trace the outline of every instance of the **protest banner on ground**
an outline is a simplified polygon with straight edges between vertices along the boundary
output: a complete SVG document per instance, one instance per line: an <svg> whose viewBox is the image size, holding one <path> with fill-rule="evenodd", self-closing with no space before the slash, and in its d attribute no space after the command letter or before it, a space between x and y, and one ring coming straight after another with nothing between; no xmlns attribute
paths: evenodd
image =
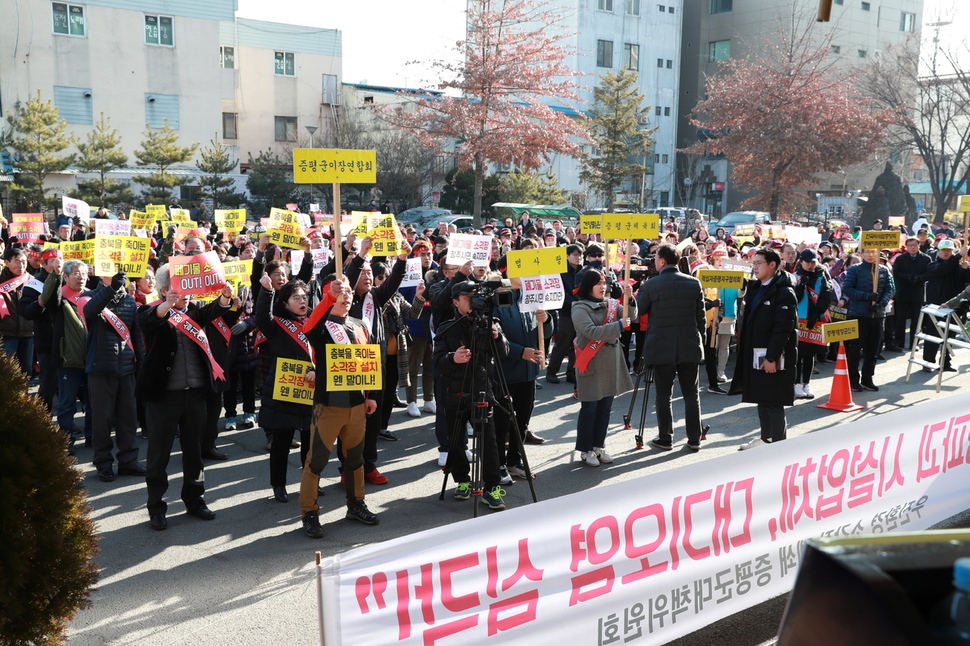
<svg viewBox="0 0 970 646"><path fill-rule="evenodd" d="M507 252L507 277L512 278L541 276L565 273L568 269L565 247L550 247L537 249L514 250Z"/></svg>
<svg viewBox="0 0 970 646"><path fill-rule="evenodd" d="M286 248L297 249L303 249L301 242L304 237L304 230L299 218L291 211L276 208L272 208L267 225L267 231L270 243Z"/></svg>
<svg viewBox="0 0 970 646"><path fill-rule="evenodd" d="M62 211L67 217L76 218L83 222L88 222L90 219L91 207L84 201L79 199L62 196Z"/></svg>
<svg viewBox="0 0 970 646"><path fill-rule="evenodd" d="M904 408L760 447L512 509L357 548L322 560L320 567L322 639L330 646L365 643L427 644L432 643L506 644L511 643L664 644L788 591L794 584L801 557L800 545L808 538L922 530L969 508L970 494L965 485L970 469L970 392L941 400Z"/></svg>
<svg viewBox="0 0 970 646"><path fill-rule="evenodd" d="M110 277L119 272L125 272L130 279L134 279L144 277L149 259L150 241L146 238L131 236L104 235L94 237L94 263L95 275L101 277Z"/></svg>
<svg viewBox="0 0 970 646"><path fill-rule="evenodd" d="M290 402L309 405L313 405L314 389L306 380L306 373L313 369L311 362L277 357L272 397L273 400Z"/></svg>
<svg viewBox="0 0 970 646"><path fill-rule="evenodd" d="M46 232L44 216L42 213L12 213L12 220L8 225L8 231L11 236L15 236L20 244L28 244L41 243Z"/></svg>
<svg viewBox="0 0 970 646"><path fill-rule="evenodd" d="M171 287L178 295L204 298L222 289L226 282L222 264L215 251L186 256L173 256L169 258L171 282Z"/></svg>
<svg viewBox="0 0 970 646"><path fill-rule="evenodd" d="M488 267L490 257L492 236L488 235L460 234L456 233L450 236L447 251L446 264L460 266L471 260L473 266Z"/></svg>
<svg viewBox="0 0 970 646"><path fill-rule="evenodd" d="M553 275L526 277L521 278L521 295L519 307L521 312L535 312L541 310L560 310L564 302L564 288L561 275L557 273Z"/></svg>
<svg viewBox="0 0 970 646"><path fill-rule="evenodd" d="M328 344L325 358L326 388L330 391L381 390L383 386L379 344L350 345L346 344Z"/></svg>

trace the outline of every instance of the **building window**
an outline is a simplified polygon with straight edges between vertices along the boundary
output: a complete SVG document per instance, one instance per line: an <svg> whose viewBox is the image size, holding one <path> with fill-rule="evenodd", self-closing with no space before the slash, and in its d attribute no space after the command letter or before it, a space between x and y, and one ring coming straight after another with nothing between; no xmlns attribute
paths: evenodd
<svg viewBox="0 0 970 646"><path fill-rule="evenodd" d="M627 15L638 16L640 15L640 0L625 0L625 12Z"/></svg>
<svg viewBox="0 0 970 646"><path fill-rule="evenodd" d="M337 75L324 74L322 77L322 104L329 105L337 105Z"/></svg>
<svg viewBox="0 0 970 646"><path fill-rule="evenodd" d="M724 40L720 41L713 41L709 43L708 62L714 62L725 61L730 58L730 40Z"/></svg>
<svg viewBox="0 0 970 646"><path fill-rule="evenodd" d="M836 55L841 53L841 47L838 45L831 45L830 48L830 53L835 54L837 54Z"/></svg>
<svg viewBox="0 0 970 646"><path fill-rule="evenodd" d="M844 4L844 0L833 0L833 3L836 5L842 5Z"/></svg>
<svg viewBox="0 0 970 646"><path fill-rule="evenodd" d="M626 69L634 71L639 71L639 45L635 44L624 44L625 63Z"/></svg>
<svg viewBox="0 0 970 646"><path fill-rule="evenodd" d="M145 43L166 46L174 46L174 25L173 18L168 16L163 16L145 15Z"/></svg>
<svg viewBox="0 0 970 646"><path fill-rule="evenodd" d="M731 12L733 8L733 0L710 0L710 14L717 14Z"/></svg>
<svg viewBox="0 0 970 646"><path fill-rule="evenodd" d="M52 2L53 30L55 34L78 36L85 36L85 25L84 8L81 6Z"/></svg>
<svg viewBox="0 0 970 646"><path fill-rule="evenodd" d="M234 69L235 67L234 47L221 46L220 51L221 67L227 69Z"/></svg>
<svg viewBox="0 0 970 646"><path fill-rule="evenodd" d="M915 25L915 14L910 13L902 12L900 22L900 31L907 32L913 32Z"/></svg>
<svg viewBox="0 0 970 646"><path fill-rule="evenodd" d="M668 160L669 158L667 154L663 154L661 157L661 163L666 164L668 163Z"/></svg>
<svg viewBox="0 0 970 646"><path fill-rule="evenodd" d="M668 13L673 14L674 12L674 7L672 6L668 6Z"/></svg>
<svg viewBox="0 0 970 646"><path fill-rule="evenodd" d="M599 40L597 42L597 67L603 67L610 68L612 67L613 45L613 41Z"/></svg>
<svg viewBox="0 0 970 646"><path fill-rule="evenodd" d="M665 116L669 117L671 113L671 108L669 107L665 107L664 110L664 116Z"/></svg>
<svg viewBox="0 0 970 646"><path fill-rule="evenodd" d="M223 140L233 140L238 139L237 122L237 113L222 113L223 127Z"/></svg>
<svg viewBox="0 0 970 646"><path fill-rule="evenodd" d="M294 53L277 51L274 56L275 63L274 70L274 75L295 76L295 62Z"/></svg>
<svg viewBox="0 0 970 646"><path fill-rule="evenodd" d="M666 12L666 6L664 5L658 5L658 8L660 12Z"/></svg>
<svg viewBox="0 0 970 646"><path fill-rule="evenodd" d="M297 117L285 117L275 116L275 140L279 142L297 142Z"/></svg>
<svg viewBox="0 0 970 646"><path fill-rule="evenodd" d="M604 11L613 12L613 0L598 0L598 10Z"/></svg>
<svg viewBox="0 0 970 646"><path fill-rule="evenodd" d="M858 50L857 54L859 58L866 58L867 56L867 50L859 49L861 50Z"/></svg>
<svg viewBox="0 0 970 646"><path fill-rule="evenodd" d="M863 12L864 11L870 11L871 6L869 2L862 2L861 4Z"/></svg>
<svg viewBox="0 0 970 646"><path fill-rule="evenodd" d="M656 116L661 116L662 112L662 108L660 106L656 106L655 108L655 112Z"/></svg>
<svg viewBox="0 0 970 646"><path fill-rule="evenodd" d="M658 58L657 61L657 67L659 68L663 68L664 63L664 59L660 58Z"/></svg>
<svg viewBox="0 0 970 646"><path fill-rule="evenodd" d="M660 197L659 201L661 207L665 207L669 206L669 191L660 191Z"/></svg>
<svg viewBox="0 0 970 646"><path fill-rule="evenodd" d="M672 69L672 63L673 63L672 59L668 59L666 62L666 68L668 69Z"/></svg>
<svg viewBox="0 0 970 646"><path fill-rule="evenodd" d="M660 163L660 154L656 154L655 157L655 163Z"/></svg>

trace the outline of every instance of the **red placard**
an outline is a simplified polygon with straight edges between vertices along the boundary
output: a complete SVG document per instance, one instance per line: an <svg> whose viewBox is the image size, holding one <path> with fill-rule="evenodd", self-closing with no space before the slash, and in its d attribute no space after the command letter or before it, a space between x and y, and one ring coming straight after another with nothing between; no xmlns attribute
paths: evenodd
<svg viewBox="0 0 970 646"><path fill-rule="evenodd" d="M13 213L9 229L10 234L16 236L19 242L23 244L36 243L41 243L46 232L45 227L44 215L41 213Z"/></svg>
<svg viewBox="0 0 970 646"><path fill-rule="evenodd" d="M215 251L187 256L176 256L169 259L171 282L171 288L180 295L195 296L209 295L222 289L226 282L222 265Z"/></svg>

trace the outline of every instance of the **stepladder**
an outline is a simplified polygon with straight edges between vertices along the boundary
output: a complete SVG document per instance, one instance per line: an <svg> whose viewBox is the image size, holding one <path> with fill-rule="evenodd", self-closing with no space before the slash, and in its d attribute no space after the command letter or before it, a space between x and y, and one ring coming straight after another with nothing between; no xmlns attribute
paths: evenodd
<svg viewBox="0 0 970 646"><path fill-rule="evenodd" d="M940 392L942 386L943 368L948 364L948 360L957 350L970 349L970 337L964 323L960 319L956 310L941 305L927 304L921 308L917 324L917 331L908 361L906 381L908 381L914 365L937 372L936 392ZM937 346L936 361L932 362L922 359L923 350L928 343Z"/></svg>

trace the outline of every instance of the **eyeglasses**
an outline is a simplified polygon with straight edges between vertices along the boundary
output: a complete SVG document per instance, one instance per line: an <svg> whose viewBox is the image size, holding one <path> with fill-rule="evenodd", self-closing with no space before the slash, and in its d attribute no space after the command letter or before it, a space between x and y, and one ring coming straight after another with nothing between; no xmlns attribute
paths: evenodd
<svg viewBox="0 0 970 646"><path fill-rule="evenodd" d="M767 264L767 262L763 260L758 260L760 261L756 261L752 262L752 267L756 267Z"/></svg>
<svg viewBox="0 0 970 646"><path fill-rule="evenodd" d="M288 299L290 300L294 300L298 302L307 302L308 300L307 295L295 294Z"/></svg>

